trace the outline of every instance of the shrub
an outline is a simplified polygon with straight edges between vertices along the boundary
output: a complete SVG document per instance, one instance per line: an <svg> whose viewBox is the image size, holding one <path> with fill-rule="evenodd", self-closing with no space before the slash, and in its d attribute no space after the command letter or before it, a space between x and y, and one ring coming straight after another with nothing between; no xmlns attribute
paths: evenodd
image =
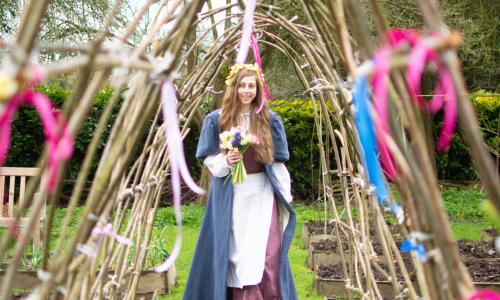
<svg viewBox="0 0 500 300"><path fill-rule="evenodd" d="M289 147L290 155L290 159L287 165L291 175L292 181L292 187L294 198L301 200L313 200L318 191L319 181L319 159L320 155L318 146L316 129L314 122L314 112L311 101L300 99L292 100L275 100L271 102L271 109L275 112L279 114L282 119L286 131Z"/></svg>
<svg viewBox="0 0 500 300"><path fill-rule="evenodd" d="M7 166L26 167L34 167L39 159L43 151L44 143L44 134L38 113L32 106L22 106L13 120L11 141L11 145L5 165ZM96 95L93 106L91 110L74 141L74 151L69 166L68 173L66 177L67 183L70 183L76 179L82 163L85 156L87 147L92 139L97 126L98 120L113 92L112 88L106 86ZM56 109L61 109L64 103L70 95L72 91L70 87L65 86L64 82L54 82L38 86L37 90L45 94L51 101ZM98 153L93 160L89 178L92 178L98 165L100 156L99 153L103 150L111 129L111 126L117 116L118 110L117 106L105 129L98 148Z"/></svg>
<svg viewBox="0 0 500 300"><path fill-rule="evenodd" d="M439 178L443 180L468 181L476 179L474 167L470 157L468 147L459 128L454 136L450 148L445 152L436 156L436 165ZM500 96L482 91L478 91L472 94L471 100L475 108L481 130L481 134L485 142L489 148L496 150L499 145L500 140L497 134L500 111ZM436 118L433 124L433 131L436 138L441 126L441 118Z"/></svg>
<svg viewBox="0 0 500 300"><path fill-rule="evenodd" d="M315 130L313 107L311 101L302 99L274 100L270 104L271 109L280 115L286 130L290 153L290 160L287 164L291 174L294 198L303 201L312 201L318 193L320 179L319 168L319 149L317 145L317 134ZM25 106L20 109L13 122L11 145L5 166L34 167L43 151L44 137L38 114L32 107ZM473 180L477 178L468 152L468 148L459 130L448 151L436 156L436 164L439 178L447 180ZM113 89L106 86L96 95L92 109L75 140L75 148L66 178L69 183L76 179L87 148L92 138L101 114L113 93ZM473 94L472 101L476 109L481 129L481 133L487 145L492 149L497 149L500 140L497 134L500 111L500 97L483 91L479 91ZM184 142L187 161L195 178L199 178L202 164L195 159L195 155L200 129L193 122L190 126L191 130ZM71 90L64 82L51 82L37 88L49 97L56 108L61 108L66 100L70 96ZM113 123L120 107L116 106L99 144L98 153L93 161L89 178L92 178L99 162L99 153L103 150ZM441 121L439 115L433 123L433 130L436 136L439 132ZM331 169L336 169L333 153L329 153Z"/></svg>

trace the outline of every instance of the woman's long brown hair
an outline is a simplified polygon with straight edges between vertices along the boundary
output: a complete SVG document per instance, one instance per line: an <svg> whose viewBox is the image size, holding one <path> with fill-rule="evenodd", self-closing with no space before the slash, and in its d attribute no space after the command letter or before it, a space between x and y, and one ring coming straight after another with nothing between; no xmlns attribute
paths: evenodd
<svg viewBox="0 0 500 300"><path fill-rule="evenodd" d="M257 160L263 163L272 163L274 160L274 155L272 138L270 128L267 103L265 103L262 111L258 114L256 112L262 99L262 85L254 71L243 69L235 74L231 83L227 88L222 101L222 111L219 121L221 130L224 131L229 130L238 125L238 117L240 113L241 102L239 101L238 94L238 88L242 78L252 76L256 78L257 87L256 96L251 103L250 116L251 132L259 137L259 144L253 146Z"/></svg>

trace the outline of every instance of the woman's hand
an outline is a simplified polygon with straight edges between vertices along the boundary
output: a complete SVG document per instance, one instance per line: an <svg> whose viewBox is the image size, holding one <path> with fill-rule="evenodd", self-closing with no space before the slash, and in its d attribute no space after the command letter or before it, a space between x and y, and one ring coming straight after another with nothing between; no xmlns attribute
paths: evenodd
<svg viewBox="0 0 500 300"><path fill-rule="evenodd" d="M228 151L227 155L226 156L227 162L231 165L233 165L238 162L242 159L242 156L237 149L234 151Z"/></svg>

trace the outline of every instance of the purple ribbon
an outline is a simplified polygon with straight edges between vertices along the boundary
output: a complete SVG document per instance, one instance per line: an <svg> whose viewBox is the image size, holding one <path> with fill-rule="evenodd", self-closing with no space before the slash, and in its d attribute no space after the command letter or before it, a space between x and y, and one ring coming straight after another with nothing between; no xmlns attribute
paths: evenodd
<svg viewBox="0 0 500 300"><path fill-rule="evenodd" d="M107 236L114 239L119 243L127 246L131 246L132 245L132 241L130 239L120 235L116 232L112 230L112 225L113 224L109 223L102 227L95 227L92 232L92 234L97 236L98 238L95 252L96 256L99 251L101 245L104 238L105 237Z"/></svg>
<svg viewBox="0 0 500 300"><path fill-rule="evenodd" d="M182 242L182 224L181 201L181 195L180 176L189 188L196 193L201 194L206 192L195 183L190 174L185 160L181 134L180 132L176 109L177 105L177 99L174 86L171 80L166 80L161 87L162 109L168 148L169 160L171 171L171 178L173 193L173 200L177 226L178 230L175 243L170 256L161 265L157 266L154 270L159 273L166 272L173 264L179 255Z"/></svg>
<svg viewBox="0 0 500 300"><path fill-rule="evenodd" d="M236 63L243 64L245 63L248 53L248 49L250 45L251 41L251 35L253 30L254 24L254 14L256 6L256 0L247 0L246 6L243 18L242 33L241 41L240 46L236 60Z"/></svg>

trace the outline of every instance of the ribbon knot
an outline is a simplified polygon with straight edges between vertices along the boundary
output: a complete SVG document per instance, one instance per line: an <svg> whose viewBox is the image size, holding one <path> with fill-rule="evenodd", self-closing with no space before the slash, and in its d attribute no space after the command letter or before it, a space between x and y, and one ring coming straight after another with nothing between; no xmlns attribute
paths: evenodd
<svg viewBox="0 0 500 300"><path fill-rule="evenodd" d="M406 240L402 242L400 246L400 250L405 253L411 252L415 253L420 261L424 261L426 258L425 247L421 244L414 241L408 240Z"/></svg>
<svg viewBox="0 0 500 300"><path fill-rule="evenodd" d="M71 157L73 150L73 139L67 127L66 121L58 111L54 109L49 99L43 94L34 91L34 86L40 83L42 79L42 72L40 66L32 65L33 80L25 90L14 94L9 100L0 118L0 165L3 165L10 147L11 128L14 116L19 109L21 105L30 105L35 107L39 114L43 125L48 151L48 157L47 161L49 177L48 182L48 188L49 192L54 190L59 170L59 162L62 160L67 160Z"/></svg>
<svg viewBox="0 0 500 300"><path fill-rule="evenodd" d="M120 235L116 232L112 230L112 225L113 224L109 223L102 227L96 227L93 229L92 234L98 236L98 248L104 237L108 236L114 239L121 244L128 246L132 246L132 242L130 239Z"/></svg>

